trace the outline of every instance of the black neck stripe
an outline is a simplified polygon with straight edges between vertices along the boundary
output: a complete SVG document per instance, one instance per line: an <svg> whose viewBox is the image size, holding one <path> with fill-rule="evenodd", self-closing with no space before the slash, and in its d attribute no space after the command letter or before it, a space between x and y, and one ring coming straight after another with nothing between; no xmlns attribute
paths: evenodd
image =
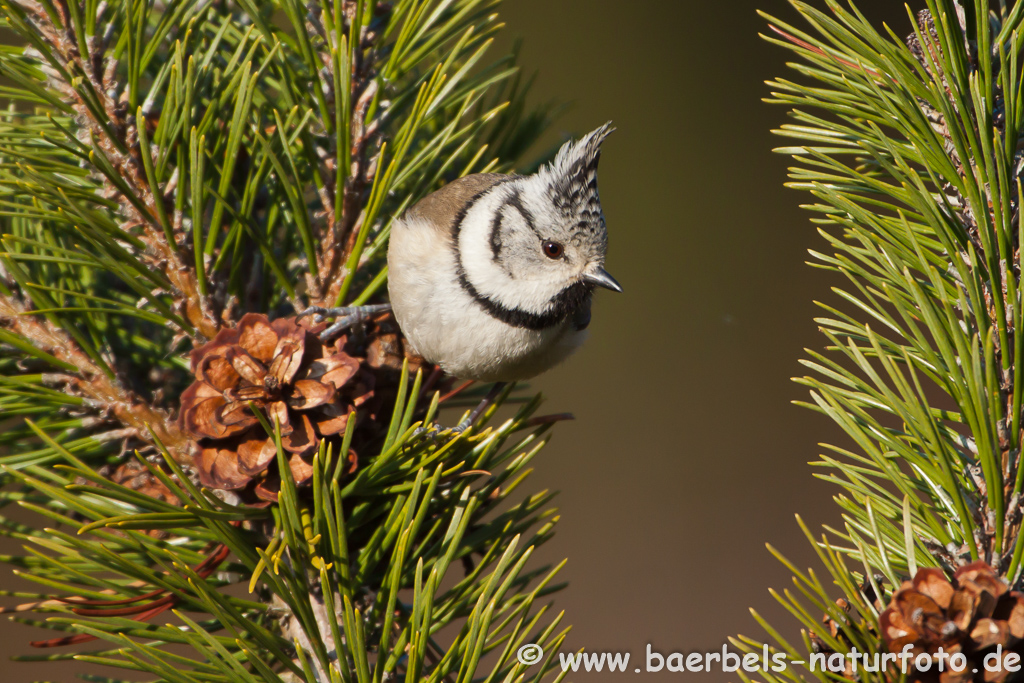
<svg viewBox="0 0 1024 683"><path fill-rule="evenodd" d="M460 286L486 313L510 326L538 331L560 324L575 314L586 302L592 291L592 286L581 281L566 287L552 298L547 312L540 314L509 307L480 293L469 280L462 263L459 239L463 222L475 203L484 195L494 189L495 185L474 196L457 215L453 227L452 240L456 258L457 280ZM518 192L514 192L497 210L491 226L490 244L493 251L500 251L500 237L496 234L500 229L501 210L506 206L511 206L521 213L531 229L536 233L532 217L522 204Z"/></svg>
<svg viewBox="0 0 1024 683"><path fill-rule="evenodd" d="M550 300L551 306L548 311L542 314L533 313L519 308L511 308L479 293L468 279L460 263L458 279L460 285L487 314L513 327L539 331L561 324L576 313L591 294L592 286L582 282L576 283L565 288Z"/></svg>
<svg viewBox="0 0 1024 683"><path fill-rule="evenodd" d="M485 188L470 198L459 210L456 214L451 225L452 235L456 251L458 251L458 235L461 230L461 226L465 219L468 213L481 198L497 187L511 181L516 180L523 176L511 174L504 177Z"/></svg>

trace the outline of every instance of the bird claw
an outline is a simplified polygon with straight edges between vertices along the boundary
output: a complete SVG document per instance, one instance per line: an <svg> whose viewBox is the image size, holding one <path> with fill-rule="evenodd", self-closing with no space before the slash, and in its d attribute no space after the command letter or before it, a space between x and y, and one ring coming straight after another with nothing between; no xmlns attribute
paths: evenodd
<svg viewBox="0 0 1024 683"><path fill-rule="evenodd" d="M432 436L440 432L440 426L436 423L431 423L430 425L422 424L414 429L411 435L412 439L417 439L426 435Z"/></svg>
<svg viewBox="0 0 1024 683"><path fill-rule="evenodd" d="M428 424L423 424L414 429L411 435L411 440L427 439L433 443L437 443L440 439L441 435L448 430L435 422Z"/></svg>
<svg viewBox="0 0 1024 683"><path fill-rule="evenodd" d="M412 439L427 438L435 442L446 436L457 437L464 433L470 425L465 420L455 427L446 427L436 422L421 425L413 430L411 435Z"/></svg>
<svg viewBox="0 0 1024 683"><path fill-rule="evenodd" d="M374 305L339 307L331 307L311 306L297 315L298 319L311 314L315 323L320 323L330 318L336 318L335 322L319 334L322 342L327 343L342 332L354 326L363 324L373 315L391 310L391 304L378 304Z"/></svg>
<svg viewBox="0 0 1024 683"><path fill-rule="evenodd" d="M315 323L323 322L329 314L332 309L319 306L311 306L300 312L295 318L300 319L303 317L312 315Z"/></svg>

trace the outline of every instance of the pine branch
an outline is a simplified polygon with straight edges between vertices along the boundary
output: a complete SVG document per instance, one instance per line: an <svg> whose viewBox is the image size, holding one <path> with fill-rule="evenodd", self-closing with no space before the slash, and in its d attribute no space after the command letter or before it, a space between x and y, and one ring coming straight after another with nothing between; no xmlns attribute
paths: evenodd
<svg viewBox="0 0 1024 683"><path fill-rule="evenodd" d="M529 111L512 58L484 62L498 24L494 0L415 0L390 4L358 0L303 5L292 0L154 5L144 0L41 2L0 10L0 17L28 46L0 52L0 72L15 85L2 91L12 104L0 118L0 406L10 426L0 437L0 507L18 503L41 518L31 527L0 518L0 532L31 548L26 555L2 558L40 586L16 614L40 613L58 637L36 642L49 659L70 659L146 672L167 681L379 682L399 676L425 681L523 680L527 672L514 654L528 640L556 650L566 633L545 604L560 566L530 568L532 549L551 538L556 518L546 491L514 500L549 429L565 415L535 416L536 398L508 422L458 435L420 433L454 393L436 371L409 354L393 320L378 317L331 345L320 341L314 324L295 315L307 303L368 302L383 296L390 223L419 198L459 175L481 170L512 170L515 157L532 144L554 110ZM245 387L246 401L215 378L231 378L224 360L249 358L254 373L269 354L292 361L315 401L280 401L299 375ZM92 639L110 647L88 655L67 651ZM554 666L551 659L528 672L539 682ZM171 610L180 624L159 626L158 617ZM433 637L441 629L456 635L443 647ZM237 423L223 424L229 402ZM240 582L249 592L223 590Z"/></svg>
<svg viewBox="0 0 1024 683"><path fill-rule="evenodd" d="M910 16L914 32L904 40L872 26L855 6L828 1L828 13L801 2L792 3L811 28L809 33L769 17L774 42L797 54L799 81L774 81L772 101L790 106L794 122L775 132L796 142L778 150L796 158L789 186L813 194L815 219L829 250L811 252L818 266L844 275L848 286L835 289L843 301L817 320L829 345L803 363L813 373L798 380L812 391L809 407L832 418L855 443L853 448L828 447L818 476L841 487L842 528L827 527L821 539L806 532L841 596L839 602L812 572L801 572L787 562L798 590L775 596L804 627L802 643L788 642L762 618L757 618L779 650L806 662L808 653L835 655L849 664L849 653L899 652L905 645L917 653L962 652L977 669L962 675L964 680L989 676L980 661L997 647L1017 652L1024 631L1006 621L1024 601L1019 590L1024 569L1021 500L1024 470L1021 466L1024 317L1020 284L1022 138L1024 131L1019 55L1024 47L1024 3L974 3L966 10L959 2L926 0L927 8ZM897 680L901 673L884 665L873 670L813 671L819 680L858 677L862 680ZM757 640L740 638L734 642L748 652L761 647ZM766 676L771 680L797 680L792 673Z"/></svg>
<svg viewBox="0 0 1024 683"><path fill-rule="evenodd" d="M95 170L103 179L102 197L117 199L125 233L140 226L145 250L141 255L147 263L165 274L187 319L201 336L212 339L220 325L209 298L201 295L194 268L187 265L187 255L180 253L179 241L183 240L183 233L171 234L167 225L161 226L159 216L165 215L163 192L154 192L147 179L139 148L139 132L134 112L130 112L124 97L132 95L115 80L117 60L109 56L106 36L86 41L75 29L71 6L64 0L58 0L54 8L58 23L54 22L42 4L31 0L20 0L12 6L11 19L36 35L36 48L46 59L50 67L47 86L76 114L77 121L83 128L77 139L86 151ZM122 100L114 102L109 93L122 91Z"/></svg>
<svg viewBox="0 0 1024 683"><path fill-rule="evenodd" d="M116 438L134 438L148 442L151 434L167 447L176 459L184 461L187 455L186 438L165 412L154 408L125 389L107 370L96 365L63 330L49 322L42 322L11 295L0 293L0 328L6 328L55 360L54 364L77 374L50 373L42 378L46 385L58 388L87 400L89 409L101 415L114 417L129 431L119 431Z"/></svg>
<svg viewBox="0 0 1024 683"><path fill-rule="evenodd" d="M335 172L336 183L339 177L343 178L340 203L336 198L336 192L331 186L325 186L322 201L328 230L324 231L320 248L320 281L313 297L311 305L329 306L338 300L345 273L341 271L347 256L353 252L359 232L358 222L367 187L371 184L376 173L376 165L368 157L369 149L379 149L379 120L364 125L368 109L376 95L376 85L371 82L359 93L353 112L352 149L350 155L352 170L342 175ZM336 215L333 207L337 202L341 207L341 215ZM324 171L329 174L332 169L325 163Z"/></svg>

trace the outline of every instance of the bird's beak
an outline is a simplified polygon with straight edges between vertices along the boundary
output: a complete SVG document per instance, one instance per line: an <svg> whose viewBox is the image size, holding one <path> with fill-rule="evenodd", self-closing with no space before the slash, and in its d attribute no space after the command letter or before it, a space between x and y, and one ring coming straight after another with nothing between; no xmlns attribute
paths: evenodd
<svg viewBox="0 0 1024 683"><path fill-rule="evenodd" d="M606 271L602 267L595 270L597 271L585 273L583 276L584 281L594 285L608 289L617 292L622 293L623 289L619 283Z"/></svg>

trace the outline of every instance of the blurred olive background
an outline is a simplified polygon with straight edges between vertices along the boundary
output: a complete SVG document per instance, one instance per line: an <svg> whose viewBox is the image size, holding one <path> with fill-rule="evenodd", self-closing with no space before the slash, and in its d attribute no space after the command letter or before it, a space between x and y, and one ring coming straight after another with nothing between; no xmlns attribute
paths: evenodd
<svg viewBox="0 0 1024 683"><path fill-rule="evenodd" d="M610 232L609 270L625 287L625 294L598 292L589 343L575 358L534 382L547 395L549 412L573 411L577 420L558 426L553 442L536 460L530 489L557 488L561 519L556 537L537 553L544 562L570 558L562 576L571 583L554 601L572 627L565 649L630 651L629 673L577 673L570 681L635 679L648 642L661 652L720 650L732 634L763 636L747 609L753 607L795 637L795 622L769 597L768 587L787 588L790 576L763 546L770 541L803 568L813 563L813 553L793 519L799 512L813 528L840 521L831 486L814 479L807 462L816 458L819 441L843 441L839 430L823 417L789 404L807 393L789 379L801 373L802 348L824 346L814 324L814 299L835 301L828 290L839 279L805 265L807 248L825 246L797 205L808 198L783 188L788 160L773 154L771 129L785 122L785 109L760 102L770 92L764 81L784 74L787 52L758 38L765 25L756 8L795 22L800 19L784 0L698 2L690 0L507 0L501 11L508 26L498 48L510 49L513 37L523 37L522 64L527 72L539 71L532 99L573 104L545 139L550 145L613 119L619 130L605 144L600 173L601 196ZM73 681L77 665L6 663L41 632L0 621L0 682ZM905 7L891 0L860 1L857 6L871 18L887 22L902 36L910 31ZM717 671L690 675L711 682L736 679Z"/></svg>
<svg viewBox="0 0 1024 683"><path fill-rule="evenodd" d="M784 0L685 1L669 0L511 0L503 9L509 35L523 37L522 66L538 72L534 99L569 101L573 106L550 135L584 133L611 118L619 129L605 144L599 173L601 196L611 239L607 266L626 293L598 292L589 342L574 359L537 380L553 412L572 410L577 420L559 427L551 445L537 460L533 485L558 489L561 518L556 537L540 553L549 562L569 558L564 576L570 585L555 601L573 627L566 649L631 651L629 673L571 675L570 680L635 680L649 642L658 652L720 650L730 635L764 636L747 609L753 607L796 638L796 623L767 592L791 586L788 572L764 548L768 541L804 568L816 560L793 517L799 512L813 529L840 521L833 487L812 477L819 441L846 443L828 418L790 404L808 393L789 378L805 374L798 362L804 348L825 345L814 323L814 300L837 301L828 289L841 278L807 266L807 249L826 246L799 205L810 197L782 187L790 160L770 151L783 143L769 132L786 121L786 109L760 101L770 93L765 81L785 74L789 53L757 36L767 28L757 8L802 27L801 18ZM902 2L856 2L871 19L887 22L901 37L912 30ZM689 680L737 680L735 674L688 673Z"/></svg>

